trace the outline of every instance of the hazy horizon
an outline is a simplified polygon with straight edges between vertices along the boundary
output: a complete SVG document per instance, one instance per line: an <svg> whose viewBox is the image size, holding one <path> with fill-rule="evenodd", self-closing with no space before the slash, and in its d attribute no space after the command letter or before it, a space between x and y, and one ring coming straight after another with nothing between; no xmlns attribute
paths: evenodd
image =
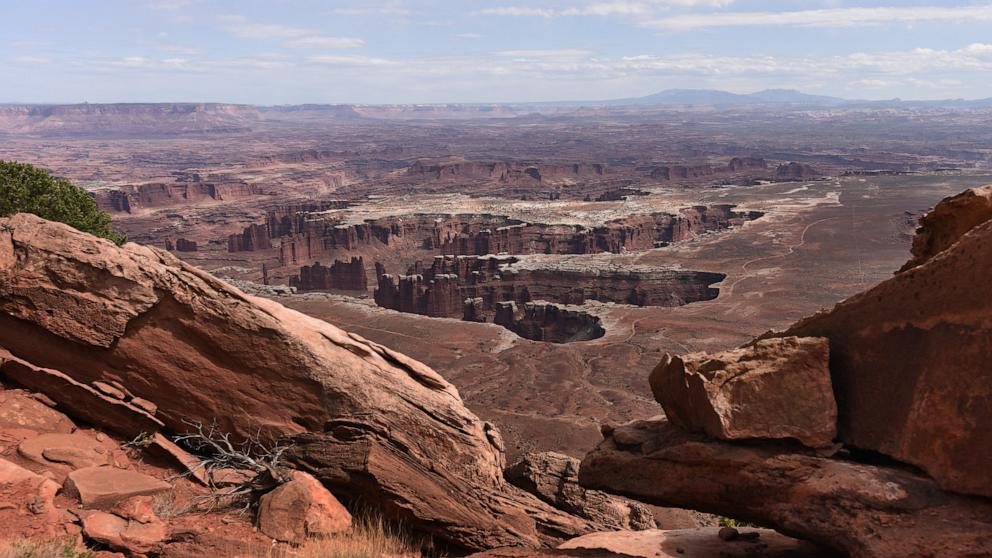
<svg viewBox="0 0 992 558"><path fill-rule="evenodd" d="M0 41L0 70L17 77L0 84L0 100L9 103L212 102L262 105L315 104L473 104L590 101L638 97L669 89L708 89L745 93L768 89L793 89L809 94L864 100L984 99L992 96L992 41L987 32L992 19L991 2L900 0L559 0L547 2L520 0L456 2L442 0L286 1L172 0L110 1L92 5L64 0L48 0L29 4L9 2L4 7L6 22Z"/></svg>

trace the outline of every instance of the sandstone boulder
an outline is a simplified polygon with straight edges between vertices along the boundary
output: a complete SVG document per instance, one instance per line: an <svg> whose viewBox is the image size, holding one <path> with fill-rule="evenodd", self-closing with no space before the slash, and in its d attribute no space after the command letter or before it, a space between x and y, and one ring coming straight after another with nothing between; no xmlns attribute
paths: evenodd
<svg viewBox="0 0 992 558"><path fill-rule="evenodd" d="M650 376L651 388L671 423L688 430L703 432L722 440L793 438L810 447L829 446L836 435L837 412L828 366L828 345L825 339L788 337L757 341L747 346L713 355L698 353L682 356L666 355Z"/></svg>
<svg viewBox="0 0 992 558"><path fill-rule="evenodd" d="M0 375L22 386L33 389L58 402L62 408L73 416L95 425L104 427L131 437L147 432L153 432L162 427L162 422L144 410L101 393L91 386L76 380L69 375L58 370L39 367L0 349ZM0 309L0 323L5 316Z"/></svg>
<svg viewBox="0 0 992 558"><path fill-rule="evenodd" d="M9 435L16 430L38 433L70 433L74 427L73 422L62 413L48 406L26 392L21 390L0 390L0 430ZM0 360L4 351L0 348Z"/></svg>
<svg viewBox="0 0 992 558"><path fill-rule="evenodd" d="M168 527L164 522L157 520L144 523L126 519L114 514L101 511L86 511L80 514L82 521L84 535L90 540L107 546L112 549L125 551L129 555L142 555L150 551L165 540L168 534Z"/></svg>
<svg viewBox="0 0 992 558"><path fill-rule="evenodd" d="M157 494L171 490L170 485L153 477L134 471L105 466L95 466L78 469L68 474L62 491L77 497L85 508L109 509L119 502L137 496Z"/></svg>
<svg viewBox="0 0 992 558"><path fill-rule="evenodd" d="M746 444L717 441L700 434L686 432L660 419L616 427L582 462L579 481L587 488L605 490L655 504L689 507L777 528L779 532L818 543L856 557L951 556L987 556L992 544L992 504L988 500L952 494L941 490L931 479L897 467L868 465L846 460L817 457L812 451L802 452L797 444L768 442Z"/></svg>
<svg viewBox="0 0 992 558"><path fill-rule="evenodd" d="M830 344L830 368L838 409L838 440L847 445L881 453L923 469L945 489L992 497L992 476L987 468L992 459L992 333L992 221L986 221L964 234L954 243L922 264L905 271L862 294L847 299L830 310L801 321L780 335L826 337ZM945 203L958 203L943 201L933 213L940 214ZM982 190L992 196L992 188Z"/></svg>
<svg viewBox="0 0 992 558"><path fill-rule="evenodd" d="M912 259L907 262L900 271L904 271L922 264L954 244L966 233L976 226L992 219L992 184L983 187L970 189L941 201L935 208L920 219L920 226L912 244Z"/></svg>
<svg viewBox="0 0 992 558"><path fill-rule="evenodd" d="M626 557L637 558L680 558L684 557L703 558L801 558L826 557L832 555L809 543L791 538L768 529L746 529L736 540L724 540L718 535L719 527L695 529L669 530L649 530L637 532L600 532L588 534L563 543L557 548L565 550L603 551Z"/></svg>
<svg viewBox="0 0 992 558"><path fill-rule="evenodd" d="M61 469L65 471L62 475L71 470L93 466L110 464L112 459L111 452L99 441L93 437L81 432L70 434L64 434L54 433L44 434L22 441L18 447L18 453L23 457L35 463L50 469Z"/></svg>
<svg viewBox="0 0 992 558"><path fill-rule="evenodd" d="M4 376L21 385L59 372L74 392L37 388L63 405L65 400L97 394L102 405L128 405L89 387L95 381L123 384L134 396L157 404L156 419L175 432L189 431L188 421L212 424L238 438L257 434L293 445L287 457L346 499L360 499L387 515L454 547L473 550L507 545L530 546L560 541L589 531L589 522L561 512L505 482L503 449L498 431L467 410L454 387L427 366L329 324L244 293L158 249L130 244L120 247L59 224L24 214L0 220L0 345L37 368L2 366Z"/></svg>
<svg viewBox="0 0 992 558"><path fill-rule="evenodd" d="M301 472L295 472L291 480L262 496L259 502L257 520L259 529L269 537L282 542L301 543L310 538L324 537L349 530L351 526L351 515L325 487L311 475Z"/></svg>
<svg viewBox="0 0 992 558"><path fill-rule="evenodd" d="M60 486L50 479L37 474L5 459L0 458L0 525L3 529L0 535L36 536L46 538L65 535L67 531L66 522L53 501Z"/></svg>
<svg viewBox="0 0 992 558"><path fill-rule="evenodd" d="M536 495L541 499L555 507L589 520L596 530L636 530L653 529L658 526L654 511L648 506L594 490L588 490L578 485L579 460L565 455L553 452L529 453L515 464L506 469L505 476L509 482ZM684 510L663 510L669 528L677 523L679 527L693 527L697 525L690 513Z"/></svg>

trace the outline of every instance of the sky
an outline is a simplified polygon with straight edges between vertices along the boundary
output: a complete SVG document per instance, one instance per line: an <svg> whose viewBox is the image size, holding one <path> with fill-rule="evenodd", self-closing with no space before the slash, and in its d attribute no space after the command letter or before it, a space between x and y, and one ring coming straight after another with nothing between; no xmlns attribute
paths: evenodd
<svg viewBox="0 0 992 558"><path fill-rule="evenodd" d="M268 0L0 0L0 102L226 102L268 105L310 103L482 103L614 99L640 96L671 88L704 88L746 93L768 88L785 88L855 99L931 99L992 97L992 0L502 0Z"/></svg>

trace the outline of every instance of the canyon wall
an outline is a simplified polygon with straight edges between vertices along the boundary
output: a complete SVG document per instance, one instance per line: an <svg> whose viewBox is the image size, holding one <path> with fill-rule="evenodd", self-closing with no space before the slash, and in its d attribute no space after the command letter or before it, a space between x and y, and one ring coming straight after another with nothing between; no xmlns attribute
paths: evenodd
<svg viewBox="0 0 992 558"><path fill-rule="evenodd" d="M521 337L532 340L556 343L561 343L592 340L601 337L605 334L605 329L601 326L599 318L588 313L563 307L553 303L528 302L520 308L513 302L501 302L497 306L493 323L500 325L514 332Z"/></svg>
<svg viewBox="0 0 992 558"><path fill-rule="evenodd" d="M423 180L493 180L504 183L524 181L535 182L563 181L605 176L607 172L607 165L599 163L558 163L507 161L417 161L407 169L406 176Z"/></svg>
<svg viewBox="0 0 992 558"><path fill-rule="evenodd" d="M326 200L328 201L297 203L279 205L274 209L267 211L265 223L255 224L246 227L242 233L234 234L228 237L228 252L269 250L273 247L272 240L286 235L299 235L308 230L307 221L311 214L334 209L342 209L348 206L349 202L338 200Z"/></svg>
<svg viewBox="0 0 992 558"><path fill-rule="evenodd" d="M358 224L346 225L334 218L308 218L300 214L298 226L278 230L284 234L280 248L280 262L284 265L308 262L337 250L359 250L370 246L421 249L444 255L529 254L582 254L644 250L669 242L681 241L705 232L725 229L760 217L763 213L754 211L735 211L733 204L695 206L683 209L677 215L663 212L633 216L608 222L599 227L532 223L495 215L418 215L377 219Z"/></svg>
<svg viewBox="0 0 992 558"><path fill-rule="evenodd" d="M290 278L290 285L301 291L321 291L338 290L367 291L368 284L363 257L353 257L348 262L336 260L329 266L323 266L318 262L310 266L301 267L299 275Z"/></svg>
<svg viewBox="0 0 992 558"><path fill-rule="evenodd" d="M749 158L733 158L725 165L672 165L652 166L647 169L650 177L657 180L669 181L702 178L723 174L729 174L749 170L762 170L767 169L767 163L764 159L747 157Z"/></svg>
<svg viewBox="0 0 992 558"><path fill-rule="evenodd" d="M588 339L603 335L597 319L583 312L567 312L547 305L580 305L588 301L612 302L622 304L671 307L715 298L720 291L710 285L724 279L725 275L718 273L675 270L643 271L584 271L565 269L518 269L513 266L520 259L510 256L491 256L437 256L429 269L418 263L404 275L389 275L381 264L376 264L377 283L374 298L379 306L405 312L437 317L459 318L463 320L500 323L530 339L553 340L538 332L543 327L555 324L555 331L572 332L562 337L576 337L578 331L599 332ZM541 305L530 304L541 300Z"/></svg>
<svg viewBox="0 0 992 558"><path fill-rule="evenodd" d="M149 209L187 205L212 201L227 201L244 199L261 194L258 187L241 181L209 182L190 181L192 182L153 183L109 189L94 190L92 194L101 210L113 213L133 213L141 209Z"/></svg>

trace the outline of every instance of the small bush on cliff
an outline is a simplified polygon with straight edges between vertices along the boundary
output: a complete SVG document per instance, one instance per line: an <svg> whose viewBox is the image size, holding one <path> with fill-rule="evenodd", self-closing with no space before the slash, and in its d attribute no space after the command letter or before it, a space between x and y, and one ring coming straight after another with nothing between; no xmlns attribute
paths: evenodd
<svg viewBox="0 0 992 558"><path fill-rule="evenodd" d="M53 177L49 172L29 164L0 160L0 217L6 217L20 212L31 213L48 220L65 223L81 231L111 240L120 245L126 241L126 237L115 231L110 226L111 217L98 209L95 200L84 190L65 179Z"/></svg>

